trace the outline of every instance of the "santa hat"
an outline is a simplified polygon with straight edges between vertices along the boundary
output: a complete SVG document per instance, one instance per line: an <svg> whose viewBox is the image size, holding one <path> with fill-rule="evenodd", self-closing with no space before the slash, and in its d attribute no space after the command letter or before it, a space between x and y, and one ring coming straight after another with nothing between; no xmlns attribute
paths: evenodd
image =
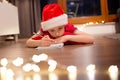
<svg viewBox="0 0 120 80"><path fill-rule="evenodd" d="M65 14L62 8L57 4L50 4L46 5L43 9L42 15L42 19L41 26L44 32L45 31L51 29L55 27L64 25L68 23L68 18L67 14Z"/></svg>

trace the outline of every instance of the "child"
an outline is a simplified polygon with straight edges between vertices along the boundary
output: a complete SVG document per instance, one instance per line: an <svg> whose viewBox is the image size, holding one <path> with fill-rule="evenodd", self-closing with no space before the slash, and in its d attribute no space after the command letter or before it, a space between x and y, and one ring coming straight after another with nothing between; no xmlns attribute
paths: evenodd
<svg viewBox="0 0 120 80"><path fill-rule="evenodd" d="M75 28L72 24L68 23L68 18L67 14L64 13L62 8L57 4L50 4L46 5L43 9L42 16L42 20L40 29L37 34L33 35L30 39L28 39L26 43L28 47L32 47L45 46L50 46L52 44L64 43L64 45L70 44L74 44L93 43L94 41L94 40L93 36L90 35L86 33L79 31L76 27Z"/></svg>

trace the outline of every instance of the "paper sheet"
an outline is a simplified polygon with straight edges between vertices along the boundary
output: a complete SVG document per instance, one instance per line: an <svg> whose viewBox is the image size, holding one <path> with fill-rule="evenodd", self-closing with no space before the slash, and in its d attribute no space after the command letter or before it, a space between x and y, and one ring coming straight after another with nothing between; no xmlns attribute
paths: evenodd
<svg viewBox="0 0 120 80"><path fill-rule="evenodd" d="M61 43L57 44L53 44L47 47L40 47L40 46L34 49L36 49L36 50L49 49L62 48L64 45L64 43Z"/></svg>

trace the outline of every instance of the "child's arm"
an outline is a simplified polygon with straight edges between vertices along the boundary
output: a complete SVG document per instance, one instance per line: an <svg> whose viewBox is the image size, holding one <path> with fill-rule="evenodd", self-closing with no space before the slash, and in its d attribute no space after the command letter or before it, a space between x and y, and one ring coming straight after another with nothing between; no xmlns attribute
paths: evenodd
<svg viewBox="0 0 120 80"><path fill-rule="evenodd" d="M66 35L65 35L61 37L56 39L56 42L59 43L60 43L68 41L78 42L83 43L93 43L94 41L94 37L89 34L88 34L84 32L78 31L80 30L76 30L73 35L68 35L70 34Z"/></svg>
<svg viewBox="0 0 120 80"><path fill-rule="evenodd" d="M39 40L37 40L31 39L36 36L36 34L34 35L30 38L27 40L26 44L28 47L32 47L45 46L49 46L54 43L56 42L52 39L50 39L48 35L47 35L43 37Z"/></svg>

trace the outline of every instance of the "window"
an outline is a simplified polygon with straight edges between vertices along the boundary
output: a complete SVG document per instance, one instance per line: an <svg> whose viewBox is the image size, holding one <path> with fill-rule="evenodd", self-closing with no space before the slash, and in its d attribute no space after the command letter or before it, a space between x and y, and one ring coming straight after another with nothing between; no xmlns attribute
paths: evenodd
<svg viewBox="0 0 120 80"><path fill-rule="evenodd" d="M120 7L120 3L119 5L120 1L118 0L108 0L108 12L109 10L108 14L116 14L117 9Z"/></svg>
<svg viewBox="0 0 120 80"><path fill-rule="evenodd" d="M100 0L67 0L67 13L69 17L75 17L88 16L94 16L99 15L97 16L101 15L101 9L100 4Z"/></svg>
<svg viewBox="0 0 120 80"><path fill-rule="evenodd" d="M118 0L58 0L58 2L63 8L68 15L69 17L69 22L73 23L74 24L79 23L79 24L91 22L99 22L103 21L108 22L115 21L116 17L117 19L116 14L117 10L120 6L120 1Z"/></svg>

